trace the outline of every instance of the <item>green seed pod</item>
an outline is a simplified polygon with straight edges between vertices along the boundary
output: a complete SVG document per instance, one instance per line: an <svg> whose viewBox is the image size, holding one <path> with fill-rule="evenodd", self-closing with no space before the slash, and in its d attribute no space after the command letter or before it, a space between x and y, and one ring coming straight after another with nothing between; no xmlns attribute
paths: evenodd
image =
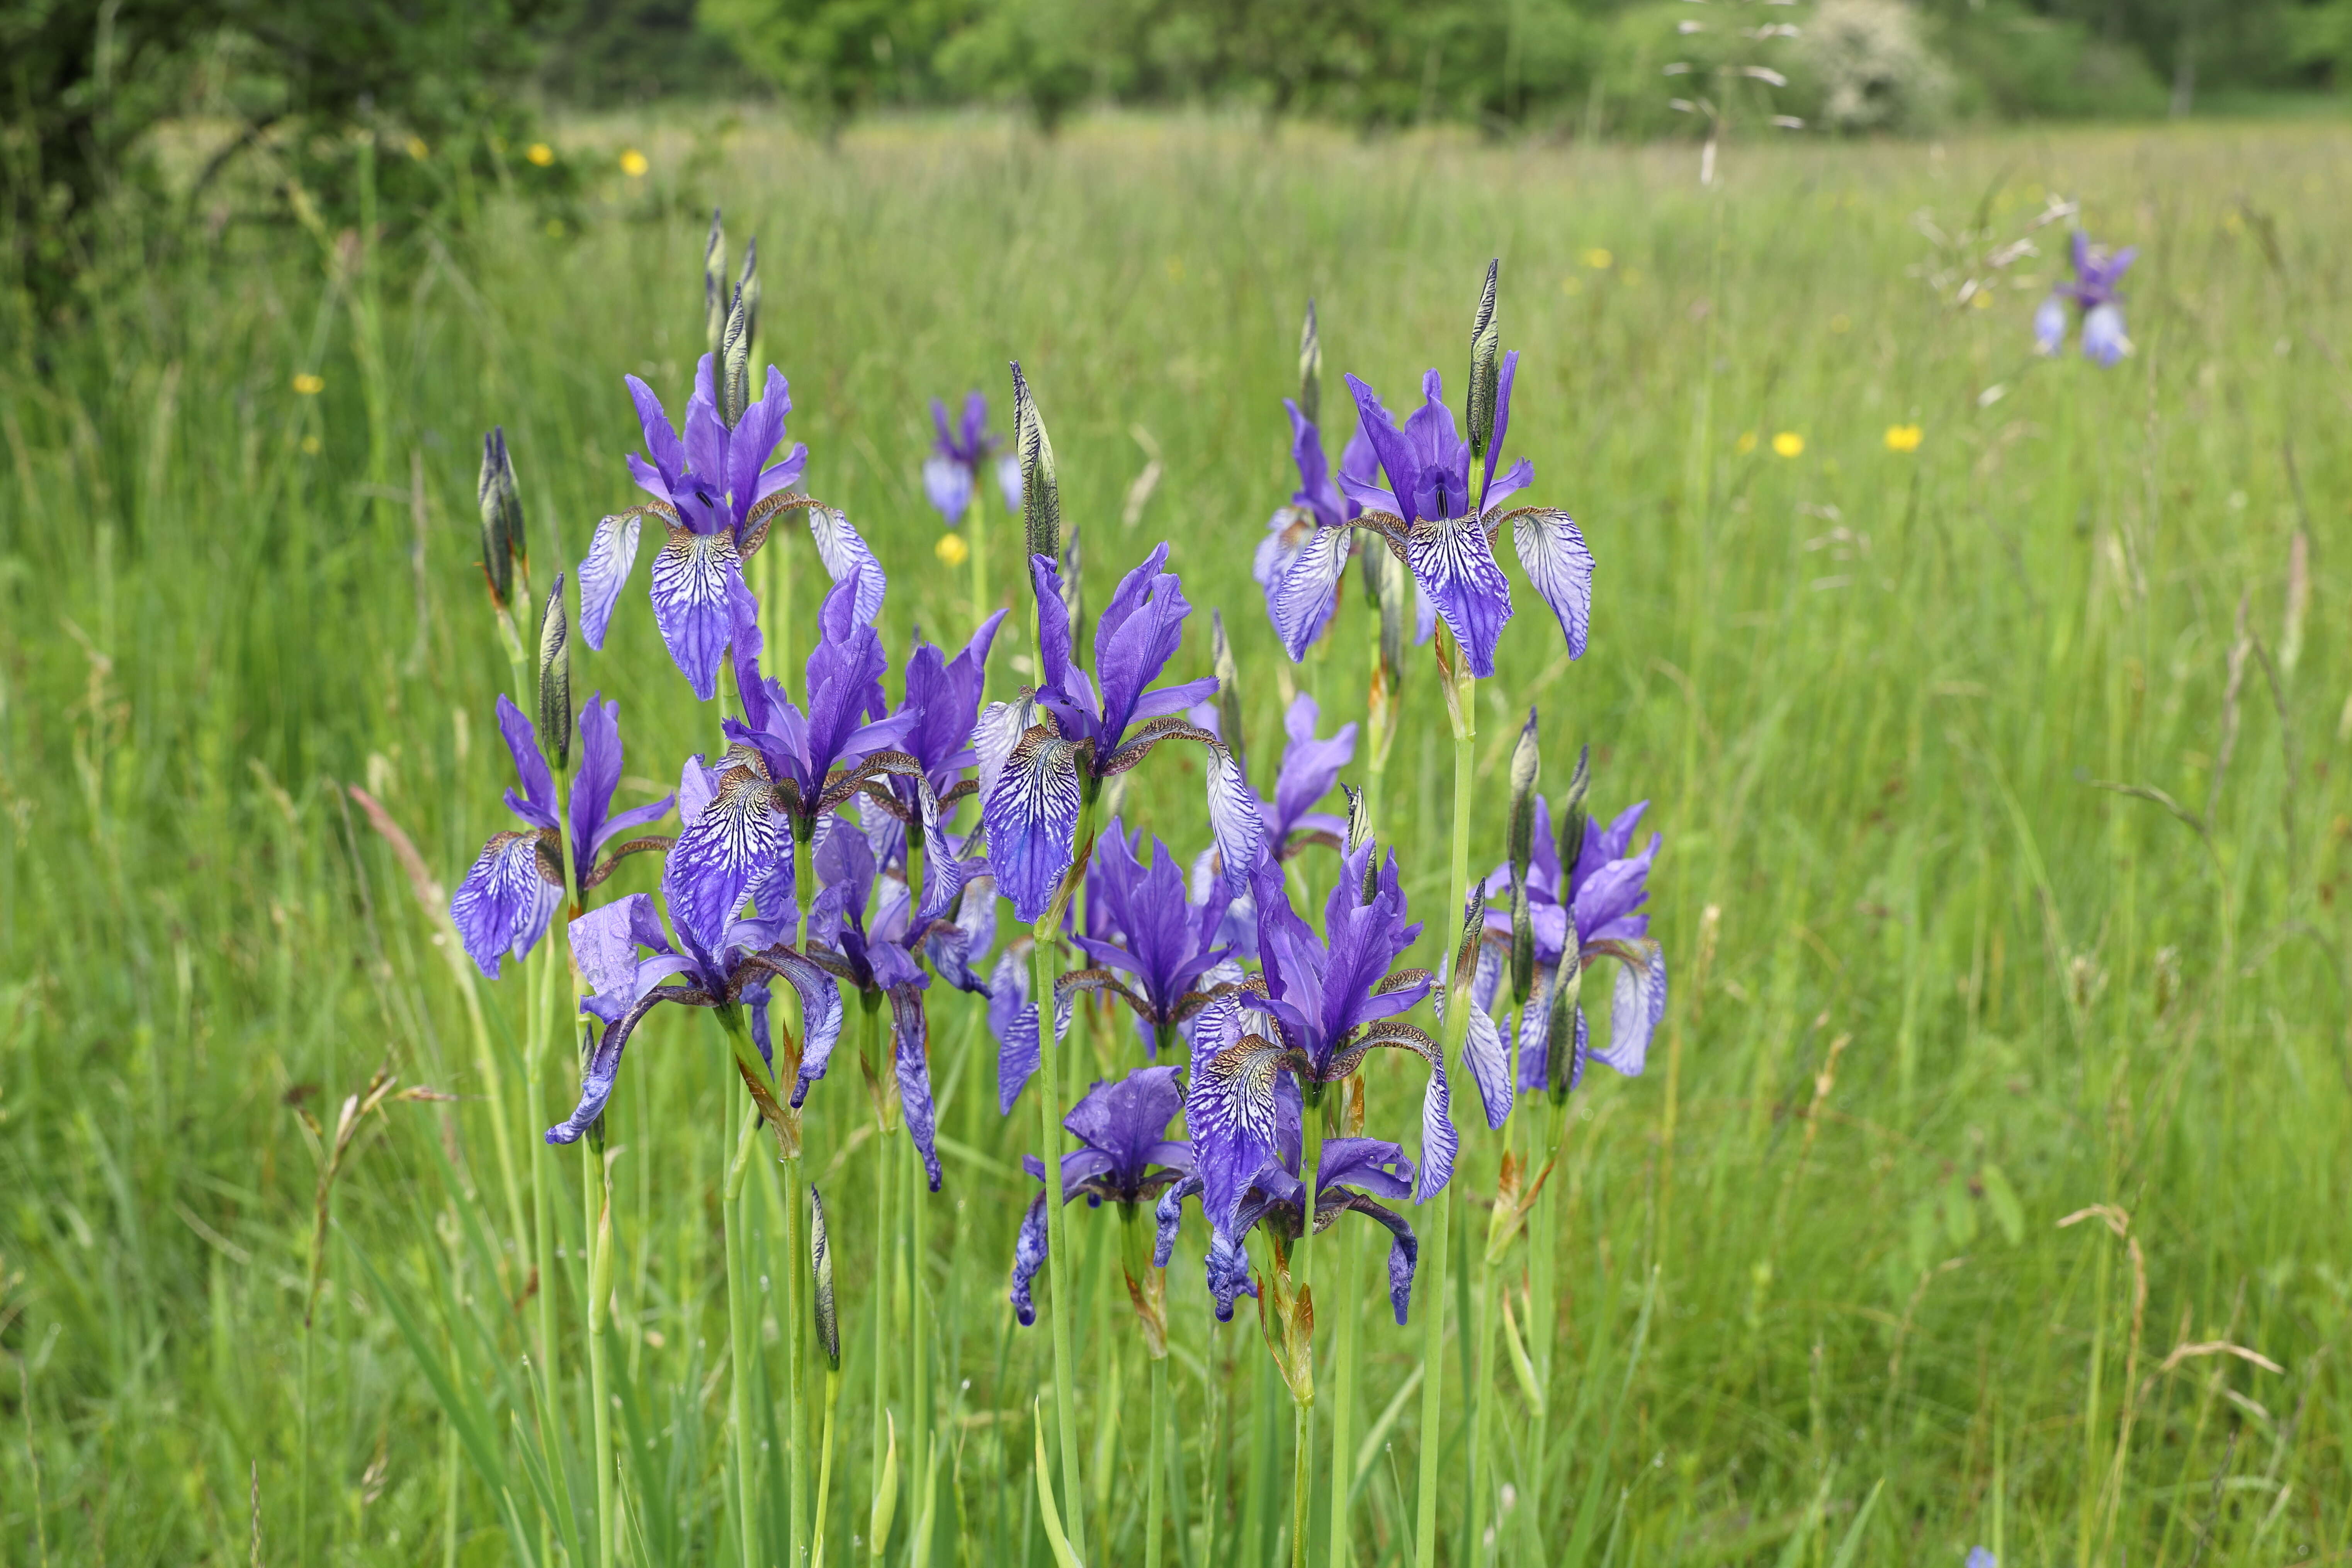
<svg viewBox="0 0 2352 1568"><path fill-rule="evenodd" d="M1490 261L1473 326L1467 405L1470 442L1474 459L1483 458L1493 436L1497 399L1497 362L1499 347L1499 330L1496 321L1499 258Z"/></svg>
<svg viewBox="0 0 2352 1568"><path fill-rule="evenodd" d="M1579 761L1568 791L1561 803L1559 836L1561 876L1564 879L1570 876L1582 848L1588 824L1587 798L1590 777L1590 745L1580 748Z"/></svg>
<svg viewBox="0 0 2352 1568"><path fill-rule="evenodd" d="M1223 625L1221 611L1212 609L1213 671L1218 682L1218 706L1221 738L1237 765L1246 773L1242 701L1239 688L1237 665Z"/></svg>
<svg viewBox="0 0 2352 1568"><path fill-rule="evenodd" d="M1300 412L1308 422L1319 426L1319 413L1322 360L1314 300L1309 299L1301 334L1298 356L1299 389L1297 402Z"/></svg>
<svg viewBox="0 0 2352 1568"><path fill-rule="evenodd" d="M1012 363L1015 398L1014 440L1022 478L1026 553L1057 559L1061 556L1061 527L1059 500L1052 449L1045 427L1018 362Z"/></svg>
<svg viewBox="0 0 2352 1568"><path fill-rule="evenodd" d="M715 356L719 353L728 314L729 298L724 280L726 267L726 247L720 209L714 207L704 267L706 329L709 352Z"/></svg>
<svg viewBox="0 0 2352 1568"><path fill-rule="evenodd" d="M735 291L723 331L719 359L720 373L719 410L723 422L730 430L740 422L748 401L750 340L746 302L740 286Z"/></svg>
<svg viewBox="0 0 2352 1568"><path fill-rule="evenodd" d="M501 426L486 434L478 493L481 528L482 565L494 605L503 610L513 599L513 566L517 558L524 554L524 528L517 485Z"/></svg>
<svg viewBox="0 0 2352 1568"><path fill-rule="evenodd" d="M819 1342L833 1372L839 1373L841 1362L839 1330L825 1212L818 1188L812 1183L809 1189L812 1209L812 1247L814 1281L814 1310Z"/></svg>
<svg viewBox="0 0 2352 1568"><path fill-rule="evenodd" d="M538 672L538 728L541 747L560 773L568 767L573 717L572 700L568 623L563 605L564 575L559 571L542 614L540 629Z"/></svg>

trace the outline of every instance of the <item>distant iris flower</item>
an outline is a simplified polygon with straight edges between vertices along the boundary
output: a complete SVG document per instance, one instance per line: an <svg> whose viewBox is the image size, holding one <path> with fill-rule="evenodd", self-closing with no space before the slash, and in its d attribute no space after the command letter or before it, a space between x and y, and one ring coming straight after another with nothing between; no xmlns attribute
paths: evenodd
<svg viewBox="0 0 2352 1568"><path fill-rule="evenodd" d="M1220 1215L1208 1201L1201 1174L1191 1174L1167 1191L1156 1207L1155 1266L1166 1268L1177 1235L1183 1199L1199 1194L1211 1212L1212 1236L1204 1267L1218 1321L1230 1322L1236 1298L1257 1293L1251 1281L1245 1241L1249 1230L1264 1226L1295 1240L1302 1232L1306 1193L1302 1177L1302 1100L1295 1085L1286 1079L1276 1087L1275 1151L1249 1174L1236 1201ZM1318 1163L1314 1228L1319 1234L1349 1210L1362 1214L1391 1233L1389 1278L1392 1310L1400 1326L1406 1321L1418 1252L1418 1241L1407 1220L1375 1199L1402 1200L1411 1194L1413 1165L1394 1142L1360 1137L1336 1137L1323 1141Z"/></svg>
<svg viewBox="0 0 2352 1568"><path fill-rule="evenodd" d="M2116 287L2136 258L2137 246L2112 252L2093 244L2084 231L2073 233L2071 257L2074 279L2057 283L2036 310L2033 326L2038 352L2053 356L2063 345L2070 325L2070 304L2082 315L2082 354L2103 367L2111 367L2131 351Z"/></svg>
<svg viewBox="0 0 2352 1568"><path fill-rule="evenodd" d="M1279 584L1320 529L1343 528L1365 510L1332 478L1318 430L1290 398L1284 401L1292 425L1292 455L1300 483L1288 503L1273 512L1254 559L1253 574L1265 595L1268 612L1281 635L1284 624L1276 609ZM1376 483L1380 465L1370 440L1360 421L1342 452L1339 478L1367 488ZM1336 575L1320 606L1304 606L1297 614L1307 617L1301 646L1320 637L1338 607L1339 588Z"/></svg>
<svg viewBox="0 0 2352 1568"><path fill-rule="evenodd" d="M1087 790L1139 763L1159 742L1173 737L1214 739L1177 715L1215 690L1214 677L1156 688L1150 687L1181 646L1182 622L1191 611L1176 574L1163 570L1169 547L1163 542L1123 579L1096 624L1095 658L1100 689L1072 659L1071 633L1059 571L1049 556L1032 557L1038 607L1042 683L1032 702L991 704L975 734L992 869L1024 923L1040 919L1076 858L1076 829Z"/></svg>
<svg viewBox="0 0 2352 1568"><path fill-rule="evenodd" d="M665 934L649 895L633 894L572 921L570 933L574 962L593 989L580 1008L605 1023L583 1071L580 1101L569 1119L546 1131L546 1142L561 1145L577 1142L603 1113L612 1095L627 1040L648 1012L663 1001L700 1007L742 1005L750 1011L751 1035L764 1060L773 1063L767 1012L769 980L786 979L800 996L806 1055L828 1058L841 1028L842 1008L833 977L787 946L771 942L773 922L731 920L721 932L694 931L678 921L677 945Z"/></svg>
<svg viewBox="0 0 2352 1568"><path fill-rule="evenodd" d="M1592 559L1580 531L1566 511L1533 507L1504 511L1504 501L1533 481L1532 465L1525 458L1495 472L1507 429L1517 353L1502 356L1492 437L1474 491L1470 443L1460 435L1434 368L1423 374L1424 403L1399 428L1370 385L1351 374L1347 378L1388 488L1340 472L1341 491L1365 510L1353 524L1378 531L1397 552L1417 586L1464 650L1471 675L1489 678L1502 627L1513 612L1509 586L1492 553L1492 536L1506 522L1512 523L1515 546L1533 585L1556 615L1571 658L1581 657L1589 626ZM1269 611L1293 660L1301 658L1346 563L1346 526L1322 527L1303 544L1269 599Z"/></svg>
<svg viewBox="0 0 2352 1568"><path fill-rule="evenodd" d="M795 492L806 461L806 446L796 444L780 463L766 461L782 437L791 403L786 378L770 365L763 396L749 405L732 430L721 419L713 387L713 358L700 359L681 439L654 393L635 376L627 377L651 461L632 453L627 459L635 480L654 500L602 519L581 570L583 634L591 647L602 649L614 606L634 563L643 517L662 519L668 536L652 567L651 598L657 626L677 667L699 699L710 700L736 615L734 600L750 598L741 575L741 563L761 547L775 518L786 510L808 510L819 555L835 582L860 575L859 619L870 622L882 602L887 581L867 546L845 516Z"/></svg>
<svg viewBox="0 0 2352 1568"><path fill-rule="evenodd" d="M1097 1081L1065 1120L1063 1126L1078 1140L1080 1147L1061 1156L1065 1203L1083 1195L1092 1206L1107 1201L1130 1205L1153 1199L1193 1170L1192 1144L1166 1137L1167 1126L1184 1104L1173 1065L1141 1068L1115 1082ZM1021 1325L1034 1325L1033 1281L1048 1258L1047 1194L1041 1190L1026 1210L1016 1238L1011 1299ZM1024 1156L1024 1167L1042 1184L1047 1172L1036 1155Z"/></svg>
<svg viewBox="0 0 2352 1568"><path fill-rule="evenodd" d="M449 911L468 953L488 978L498 979L504 954L524 958L544 932L562 895L564 883L553 778L539 746L533 721L501 694L497 715L524 793L507 792L504 802L529 829L494 834L454 892ZM623 856L669 843L659 837L625 842L600 868L594 858L608 844L632 829L654 823L669 813L675 795L614 815L609 808L621 779L623 751L617 726L618 703L603 701L598 692L581 712L582 765L568 804L575 882L583 893L601 882Z"/></svg>
<svg viewBox="0 0 2352 1568"><path fill-rule="evenodd" d="M950 528L957 526L973 500L983 468L992 468L1008 513L1021 510L1022 484L1018 457L1011 453L994 458L1000 441L987 431L988 405L984 395L975 389L968 394L961 418L951 428L948 409L940 400L933 399L931 405L937 433L933 452L924 464L923 476L927 498Z"/></svg>
<svg viewBox="0 0 2352 1568"><path fill-rule="evenodd" d="M1588 1026L1580 999L1574 1017L1572 1059L1559 1066L1571 1090L1580 1081L1588 1054L1629 1077L1640 1075L1668 995L1664 948L1648 935L1646 879L1663 842L1655 832L1639 854L1629 852L1646 802L1632 805L1607 826L1586 833L1575 864L1562 879L1559 847L1552 837L1548 801L1538 795L1528 889L1535 941L1536 978L1518 1028L1518 1089L1531 1093L1549 1088L1551 1023L1561 968L1572 957L1584 968L1605 957L1620 965L1612 994L1610 1043L1602 1051L1588 1052ZM1490 1123L1498 1127L1509 1106L1511 1085L1502 1041L1487 1014L1501 982L1510 949L1509 868L1504 865L1488 877L1486 924L1473 989L1474 1015L1465 1054L1487 1107Z"/></svg>
<svg viewBox="0 0 2352 1568"><path fill-rule="evenodd" d="M1430 992L1433 978L1425 969L1390 970L1411 947L1423 928L1408 920L1393 853L1374 871L1375 847L1369 841L1343 856L1340 874L1325 907L1325 934L1318 936L1291 910L1278 862L1262 862L1255 879L1263 994L1223 997L1203 1012L1195 1031L1188 1121L1198 1146L1204 1205L1213 1227L1228 1227L1257 1168L1276 1152L1278 1083L1286 1073L1316 1094L1355 1073L1371 1049L1385 1047L1414 1052L1431 1068L1423 1107L1423 1162L1417 1198L1424 1202L1448 1181L1457 1140L1447 1116L1449 1094L1441 1049L1424 1032L1400 1020Z"/></svg>

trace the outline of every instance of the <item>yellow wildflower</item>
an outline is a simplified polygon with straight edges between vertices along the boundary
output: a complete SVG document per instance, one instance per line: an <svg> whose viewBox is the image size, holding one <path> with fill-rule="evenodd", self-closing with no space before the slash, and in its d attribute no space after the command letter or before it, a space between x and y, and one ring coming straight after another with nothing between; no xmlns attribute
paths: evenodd
<svg viewBox="0 0 2352 1568"><path fill-rule="evenodd" d="M526 151L526 158L532 165L544 168L552 164L555 155L551 146L544 142L532 142Z"/></svg>
<svg viewBox="0 0 2352 1568"><path fill-rule="evenodd" d="M1597 270L1606 270L1613 265L1613 254L1607 248L1595 247L1585 249L1580 258L1588 268Z"/></svg>
<svg viewBox="0 0 2352 1568"><path fill-rule="evenodd" d="M1885 433L1885 445L1888 450L1900 453L1910 453L1917 450L1923 439L1922 426L1916 424L1891 425Z"/></svg>
<svg viewBox="0 0 2352 1568"><path fill-rule="evenodd" d="M1785 458L1794 458L1804 451L1806 443L1802 436L1795 432L1782 431L1773 437L1771 444L1774 453Z"/></svg>
<svg viewBox="0 0 2352 1568"><path fill-rule="evenodd" d="M619 163L622 172L630 178L641 178L648 172L649 163L645 154L637 149L630 148L621 153Z"/></svg>
<svg viewBox="0 0 2352 1568"><path fill-rule="evenodd" d="M297 394L307 396L316 395L322 392L325 384L323 378L314 374L305 372L297 374L292 379L292 388Z"/></svg>
<svg viewBox="0 0 2352 1568"><path fill-rule="evenodd" d="M1758 442L1758 435L1753 429L1741 432L1735 441L1735 452L1738 455L1745 456L1754 451Z"/></svg>
<svg viewBox="0 0 2352 1568"><path fill-rule="evenodd" d="M970 546L960 533L951 531L942 533L935 542L934 553L940 562L950 568L958 567L966 563L970 555Z"/></svg>

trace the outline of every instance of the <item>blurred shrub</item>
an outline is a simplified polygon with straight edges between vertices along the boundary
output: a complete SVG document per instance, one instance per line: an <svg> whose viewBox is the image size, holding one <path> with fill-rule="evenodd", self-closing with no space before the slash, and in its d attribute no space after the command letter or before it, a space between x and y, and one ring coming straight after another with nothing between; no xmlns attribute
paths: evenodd
<svg viewBox="0 0 2352 1568"><path fill-rule="evenodd" d="M1952 89L1951 70L1926 43L1917 14L1901 0L1823 0L1805 23L1794 54L1811 99L1811 123L1837 131L1922 130L1938 123L1948 110Z"/></svg>

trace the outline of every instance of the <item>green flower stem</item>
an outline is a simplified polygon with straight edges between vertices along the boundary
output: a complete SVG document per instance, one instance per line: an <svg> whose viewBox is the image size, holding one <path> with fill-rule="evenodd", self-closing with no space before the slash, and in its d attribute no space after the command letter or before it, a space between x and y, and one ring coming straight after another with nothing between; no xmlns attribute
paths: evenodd
<svg viewBox="0 0 2352 1568"><path fill-rule="evenodd" d="M1495 1491L1492 1421L1495 1405L1495 1360L1500 1310L1496 1276L1493 1261L1481 1247L1476 1266L1477 1355L1471 1370L1472 1385L1465 1393L1470 1403L1473 1423L1468 1532L1474 1550L1483 1538L1480 1522L1493 1507Z"/></svg>
<svg viewBox="0 0 2352 1568"><path fill-rule="evenodd" d="M907 1517L917 1536L912 1544L910 1562L919 1566L926 1561L929 1544L920 1535L926 1513L921 1499L929 1476L930 1425L929 1404L928 1353L929 1324L923 1299L923 1264L925 1254L922 1200L928 1190L927 1173L910 1135L903 1165L908 1176L904 1203L903 1224L908 1314L906 1395L909 1410L909 1462L907 1472L908 1493Z"/></svg>
<svg viewBox="0 0 2352 1568"><path fill-rule="evenodd" d="M533 1158L529 1163L537 1286L534 1307L539 1345L539 1379L541 1400L542 1441L560 1504L563 1504L562 1414L555 1394L559 1372L555 1294L554 1242L551 1184L553 1171L548 1159ZM536 990L531 1025L527 1033L525 1076L525 1115L530 1129L538 1130L550 1124L545 1098L546 1062L560 955L551 933L536 957Z"/></svg>
<svg viewBox="0 0 2352 1568"><path fill-rule="evenodd" d="M753 1303L746 1244L742 1194L760 1121L758 1109L746 1100L724 1184L722 1207L730 1343L730 1383L741 1555L744 1568L760 1568L759 1531L754 1500L755 1444L751 1421ZM757 1058L740 1008L730 1006L715 1010L737 1056Z"/></svg>
<svg viewBox="0 0 2352 1568"><path fill-rule="evenodd" d="M823 1425L822 1453L817 1479L813 1532L808 1561L811 1568L821 1568L826 1545L825 1524L829 1501L835 1445L835 1415L843 1376L837 1367L829 1367L825 1375L825 1406Z"/></svg>
<svg viewBox="0 0 2352 1568"><path fill-rule="evenodd" d="M1163 1489L1166 1479L1171 1418L1167 1365L1164 1354L1150 1359L1151 1425L1147 1481L1145 1568L1160 1568L1162 1561L1163 1510Z"/></svg>
<svg viewBox="0 0 2352 1568"><path fill-rule="evenodd" d="M1083 1468L1076 1421L1071 1321L1076 1304L1071 1291L1069 1251L1061 1159L1064 1140L1061 1053L1055 1030L1055 993L1060 969L1055 948L1062 915L1075 889L1082 885L1092 847L1098 796L1092 778L1086 783L1073 865L1043 918L1032 927L1032 997L1036 1007L1040 1059L1034 1080L1040 1121L1040 1155L1045 1167L1047 1204L1049 1303L1055 1409L1065 1499L1070 1500L1066 1525L1069 1546L1081 1563L1085 1560Z"/></svg>
<svg viewBox="0 0 2352 1568"><path fill-rule="evenodd" d="M1342 1225L1335 1237L1338 1248L1331 1291L1327 1292L1338 1311L1333 1361L1331 1497L1329 1517L1329 1568L1349 1568L1349 1502L1351 1487L1353 1395L1355 1392L1359 1307L1355 1296L1358 1270L1356 1226Z"/></svg>
<svg viewBox="0 0 2352 1568"><path fill-rule="evenodd" d="M886 1480L893 1484L886 1440L890 1330L895 1316L892 1282L897 1235L893 1221L894 1188L889 1153L889 1124L877 1107L874 1153L877 1210L876 1296L873 1314L869 1433L874 1443L869 1502L875 1505L872 1517L886 1517L877 1506ZM864 1024L863 1057L872 1062L878 1008L875 998L860 997ZM878 1559L886 1543L878 1541L869 1542L869 1550Z"/></svg>
<svg viewBox="0 0 2352 1568"><path fill-rule="evenodd" d="M1529 1217L1529 1293L1526 1346L1536 1374L1536 1389L1540 1397L1533 1415L1529 1465L1526 1478L1524 1511L1528 1523L1526 1562L1537 1568L1544 1562L1548 1548L1543 1532L1543 1486L1547 1469L1550 1381L1556 1316L1556 1238L1551 1229L1556 1185L1548 1182ZM1554 1105L1547 1095L1529 1107L1548 1122L1550 1163L1556 1163L1563 1150L1568 1121L1566 1104Z"/></svg>
<svg viewBox="0 0 2352 1568"><path fill-rule="evenodd" d="M782 1162L782 1211L786 1258L782 1295L786 1330L783 1336L788 1405L786 1427L791 1561L793 1568L804 1568L810 1554L811 1522L808 1516L808 1415L804 1394L808 1295L813 1288L804 1215L808 1191L803 1173L803 1159L796 1153Z"/></svg>
<svg viewBox="0 0 2352 1568"><path fill-rule="evenodd" d="M1423 1247L1424 1293L1422 1403L1415 1550L1415 1568L1434 1568L1438 1503L1438 1468L1443 1445L1445 1288L1450 1255L1450 1226L1454 1203L1453 1183L1436 1197ZM1469 830L1473 804L1475 731L1475 677L1445 671L1444 664L1461 665L1462 652L1443 626L1438 633L1441 669L1454 740L1454 779L1448 900L1436 924L1449 952L1458 939L1469 886ZM1468 1007L1449 1005L1444 1026L1444 1057L1450 1075L1458 1072L1468 1026Z"/></svg>
<svg viewBox="0 0 2352 1568"><path fill-rule="evenodd" d="M1307 1559L1313 1472L1313 1404L1311 1338L1310 1244L1313 1238L1324 1113L1322 1105L1326 1086L1314 1085L1315 1094L1302 1105L1301 1180L1303 1184L1301 1231L1291 1250L1290 1263L1297 1313L1307 1321L1304 1395L1295 1386L1295 1468L1291 1561L1294 1568L1305 1568ZM1344 1496L1344 1485L1334 1488Z"/></svg>
<svg viewBox="0 0 2352 1568"><path fill-rule="evenodd" d="M975 629L989 615L987 584L986 516L988 510L983 491L986 480L976 478L975 491L968 515L968 543L971 578L972 622ZM984 660L982 667L982 703L986 701L987 668Z"/></svg>
<svg viewBox="0 0 2352 1568"><path fill-rule="evenodd" d="M598 1568L609 1568L615 1547L615 1473L605 1342L607 1306L611 1288L612 1196L609 1169L591 1141L583 1140L590 1163L583 1166L583 1195L586 1268L585 1311L593 1431L595 1455L598 1533L592 1562Z"/></svg>

